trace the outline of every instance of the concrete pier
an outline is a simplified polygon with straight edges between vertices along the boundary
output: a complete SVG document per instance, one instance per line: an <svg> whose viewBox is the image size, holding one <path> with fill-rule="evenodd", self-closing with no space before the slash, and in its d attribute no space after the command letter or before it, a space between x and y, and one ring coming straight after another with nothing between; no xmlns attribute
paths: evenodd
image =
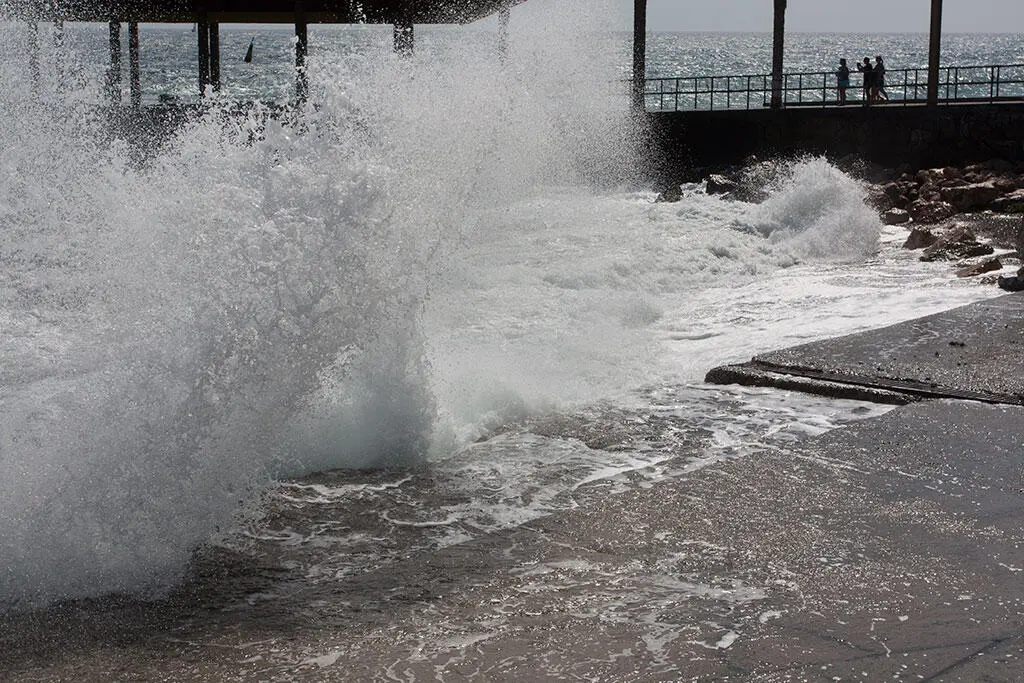
<svg viewBox="0 0 1024 683"><path fill-rule="evenodd" d="M852 154L894 168L904 164L917 168L973 163L999 157L1012 161L1024 160L1024 142L1018 132L1024 128L1024 107L1023 103L951 103L932 108L924 104L903 106L804 108L706 111L654 112L649 114L651 155L662 176L672 181L682 169L722 164L736 164L751 155L763 158L804 154L821 154L836 158Z"/></svg>
<svg viewBox="0 0 1024 683"><path fill-rule="evenodd" d="M57 4L44 0L14 0L0 6L0 18L22 18L28 23L27 57L34 84L39 80L37 22L46 19L62 25L64 21L105 22L110 26L109 50L110 58L106 87L109 104L121 104L121 50L120 23L129 22L132 104L137 109L142 99L138 77L139 23L187 23L196 25L199 93L205 96L208 85L216 92L221 87L220 72L219 24L223 23L294 24L296 35L296 100L303 101L308 91L306 68L309 24L388 24L394 26L394 50L401 55L413 54L415 24L467 24L496 14L500 17L499 54L508 52L508 14L512 8L526 0L463 0L459 2L411 2L407 0L362 0L358 2L338 2L334 0L263 0L241 4L232 0L162 0L155 2L136 0L63 0Z"/></svg>

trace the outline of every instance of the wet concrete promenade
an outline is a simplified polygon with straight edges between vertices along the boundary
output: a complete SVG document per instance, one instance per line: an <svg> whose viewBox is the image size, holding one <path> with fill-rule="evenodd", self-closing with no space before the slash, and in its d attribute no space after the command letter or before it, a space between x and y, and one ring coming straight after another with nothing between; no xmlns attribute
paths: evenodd
<svg viewBox="0 0 1024 683"><path fill-rule="evenodd" d="M735 463L732 476L750 481L748 491L737 485L734 496L739 517L766 515L763 536L752 529L738 530L767 563L773 551L795 576L809 604L783 606L784 615L725 656L718 673L761 670L767 680L879 680L1024 681L1024 407L1024 296L1010 295L880 329L763 354L744 365L712 370L708 378L907 404L880 418L826 434L810 444L803 462L764 456Z"/></svg>
<svg viewBox="0 0 1024 683"><path fill-rule="evenodd" d="M715 368L708 373L707 381L790 388L827 395L847 396L900 404L925 398L954 398L1020 405L1024 403L1024 296L1013 294L883 328L762 354L745 364Z"/></svg>
<svg viewBox="0 0 1024 683"><path fill-rule="evenodd" d="M879 330L762 355L756 362L838 386L838 379L903 397L904 406L794 444L715 462L639 486L579 491L577 507L497 533L407 557L378 570L315 586L286 574L268 557L263 567L230 566L207 585L157 604L115 602L99 608L75 604L23 619L0 621L0 680L555 681L1024 681L1024 409L1021 400L1024 295L1011 295Z"/></svg>

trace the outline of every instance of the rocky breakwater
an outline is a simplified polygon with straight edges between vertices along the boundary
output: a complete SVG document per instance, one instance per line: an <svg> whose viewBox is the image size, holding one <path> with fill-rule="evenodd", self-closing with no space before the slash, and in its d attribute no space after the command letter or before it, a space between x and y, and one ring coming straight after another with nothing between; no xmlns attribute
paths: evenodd
<svg viewBox="0 0 1024 683"><path fill-rule="evenodd" d="M864 178L868 185L868 200L879 212L882 222L888 225L906 225L910 231L903 247L922 252L920 259L926 261L948 261L954 264L958 277L984 276L982 282L996 284L1012 292L1024 289L1024 193L1024 166L997 159L960 168L954 167L892 171L873 169ZM1008 276L997 274L1015 265L1018 269L1015 275Z"/></svg>

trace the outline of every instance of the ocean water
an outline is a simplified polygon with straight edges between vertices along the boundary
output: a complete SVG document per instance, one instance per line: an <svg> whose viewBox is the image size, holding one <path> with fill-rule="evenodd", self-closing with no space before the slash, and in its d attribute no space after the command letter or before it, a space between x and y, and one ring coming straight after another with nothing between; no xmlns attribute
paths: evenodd
<svg viewBox="0 0 1024 683"><path fill-rule="evenodd" d="M549 22L517 30L511 60L499 65L488 31L424 30L415 58L403 61L390 52L390 32L366 28L311 31L310 100L287 125L252 115L226 115L216 102L143 156L107 128L93 104L102 78L102 27L68 27L60 74L46 67L35 97L21 55L22 27L2 26L0 171L0 610L18 613L62 601L115 594L158 599L189 578L195 555L213 549L259 558L306 585L328 589L434 549L459 545L606 496L766 448L776 448L886 411L877 405L702 383L707 369L775 348L880 326L994 296L999 290L955 277L947 264L925 264L900 248L904 229L881 226L859 182L818 157L778 164L764 204L729 202L688 184L678 204L655 203L656 188L644 185L626 93L607 86L622 76L624 48L610 49L569 11L552 9ZM285 98L291 87L288 30L259 29L254 66L240 63L252 32L228 27L223 36L225 98ZM765 36L657 35L652 69L746 70L764 62ZM193 85L187 27L143 32L146 99L166 94L186 101ZM279 591L243 593L230 600L280 605L314 641L318 622L300 617L313 603ZM964 51L964 60L1021 60L1019 37L1001 37ZM790 50L807 64L832 61L834 36L797 36ZM916 55L921 37L871 36L871 53Z"/></svg>
<svg viewBox="0 0 1024 683"><path fill-rule="evenodd" d="M245 100L287 101L294 96L294 31L292 25L248 25L227 24L221 25L221 59L223 94L229 98ZM657 31L653 25L648 35L647 76L653 78L768 74L771 70L772 37L770 33L689 33ZM786 36L785 72L833 72L842 56L852 64L883 54L889 71L928 67L928 33L791 33ZM198 101L195 28L190 25L141 25L140 30L140 78L144 103L172 100L189 103ZM44 26L40 38L45 57L40 73L52 92L59 83L74 84L74 91L83 98L98 100L103 89L108 60L106 24L66 24L62 50L53 50L50 29ZM385 56L392 48L392 29L388 26L335 26L314 24L309 26L309 56L313 72L322 64ZM942 66L1024 65L1024 33L966 34L943 34ZM444 60L454 50L488 61L495 55L497 39L492 21L464 27L422 26L416 27L416 49L421 58ZM550 38L568 50L599 51L609 67L602 76L611 84L628 82L632 73L632 34L589 27L592 32L576 39L565 33L552 32ZM510 32L513 51L535 52L533 42L537 28L516 23L514 12ZM128 100L127 29L122 26L122 91ZM574 61L560 60L548 68L566 71L558 76L567 80L573 78ZM15 45L26 40L24 27L7 26L9 44ZM252 63L242 61L251 40L254 47ZM590 87L608 87L587 75ZM25 68L23 57L14 59ZM563 17L556 25L568 23Z"/></svg>
<svg viewBox="0 0 1024 683"><path fill-rule="evenodd" d="M690 76L770 74L771 70L771 33L730 34L653 32L648 39L648 78ZM846 58L851 66L867 57L873 60L878 55L882 55L888 70L927 68L930 36L926 33L883 33L870 34L824 33L791 33L786 36L785 72L834 72L840 58ZM943 66L976 66L1024 63L1024 35L1012 33L998 34L969 34L947 33L942 36L941 62Z"/></svg>

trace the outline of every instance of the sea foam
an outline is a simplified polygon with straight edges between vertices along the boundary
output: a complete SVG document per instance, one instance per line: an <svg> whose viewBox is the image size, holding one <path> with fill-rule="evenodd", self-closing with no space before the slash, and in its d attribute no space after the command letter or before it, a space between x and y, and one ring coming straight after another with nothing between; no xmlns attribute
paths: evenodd
<svg viewBox="0 0 1024 683"><path fill-rule="evenodd" d="M13 122L0 133L5 151L0 182L0 320L10 321L3 353L19 363L3 367L0 427L0 608L30 607L61 599L117 592L159 593L182 579L193 549L230 529L240 515L257 515L261 489L277 475L321 469L423 463L437 443L437 406L420 315L452 266L453 245L475 237L462 220L468 208L531 193L547 183L574 183L593 174L599 147L629 139L626 108L609 117L607 88L597 88L586 51L565 60L566 75L546 69L563 48L551 44L548 24L534 36L524 31L517 56L500 68L494 51L454 49L441 60L403 61L391 53L310 60L311 98L291 119L276 120L258 105L239 116L231 103L213 101L155 150L141 151L116 132L75 82L33 93L21 62L3 59L0 108ZM2 54L18 55L22 37L13 29L3 31ZM587 27L558 22L563 35L585 35Z"/></svg>

